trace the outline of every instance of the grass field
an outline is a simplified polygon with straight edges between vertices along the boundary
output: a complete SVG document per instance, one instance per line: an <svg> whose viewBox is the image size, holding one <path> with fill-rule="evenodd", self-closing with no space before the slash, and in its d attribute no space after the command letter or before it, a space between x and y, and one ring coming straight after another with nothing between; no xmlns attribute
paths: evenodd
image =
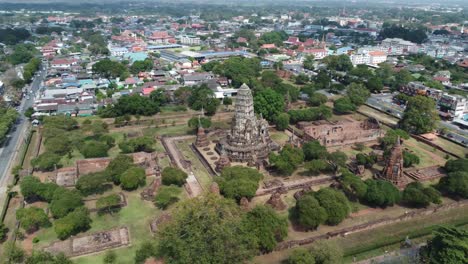
<svg viewBox="0 0 468 264"><path fill-rule="evenodd" d="M468 154L468 148L466 148L441 137L437 137L434 141L434 143L449 151L463 158L464 156Z"/></svg>
<svg viewBox="0 0 468 264"><path fill-rule="evenodd" d="M369 107L365 105L363 105L359 107L359 111L362 113L367 115L373 117L379 121L386 123L386 124L395 125L398 123L398 119L392 116L388 115Z"/></svg>
<svg viewBox="0 0 468 264"><path fill-rule="evenodd" d="M206 169L198 158L190 147L191 141L183 141L181 142L176 142L177 147L185 158L191 161L192 165L192 169L195 176L202 187L207 191L213 180L212 178Z"/></svg>

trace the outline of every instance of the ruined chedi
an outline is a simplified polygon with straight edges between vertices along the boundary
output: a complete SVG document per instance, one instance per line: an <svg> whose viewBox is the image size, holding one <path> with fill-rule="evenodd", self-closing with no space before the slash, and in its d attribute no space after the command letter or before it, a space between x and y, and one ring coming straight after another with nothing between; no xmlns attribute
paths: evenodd
<svg viewBox="0 0 468 264"><path fill-rule="evenodd" d="M388 181L392 183L396 186L400 188L404 187L407 183L405 178L403 174L403 152L402 147L400 143L400 138L398 137L395 144L391 150L390 154L386 161L386 164L381 174L381 178Z"/></svg>
<svg viewBox="0 0 468 264"><path fill-rule="evenodd" d="M200 148L202 147L206 147L209 145L209 141L206 134L201 122L200 117L199 115L198 120L197 136L196 139L195 146Z"/></svg>
<svg viewBox="0 0 468 264"><path fill-rule="evenodd" d="M268 131L268 122L262 118L257 118L254 112L254 107L252 94L250 89L245 83L238 89L238 93L235 100L235 114L232 120L231 128L226 137L220 140L216 147L216 149L220 154L223 148L227 155L232 162L254 162L263 160L267 158L270 151L275 148L276 145L270 139Z"/></svg>

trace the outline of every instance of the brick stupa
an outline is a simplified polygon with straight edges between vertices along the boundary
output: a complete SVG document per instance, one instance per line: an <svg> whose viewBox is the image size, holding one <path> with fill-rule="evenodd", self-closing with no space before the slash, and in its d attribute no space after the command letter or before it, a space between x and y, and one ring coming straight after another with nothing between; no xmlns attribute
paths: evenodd
<svg viewBox="0 0 468 264"><path fill-rule="evenodd" d="M403 174L403 150L400 142L400 138L398 137L395 144L391 150L390 154L386 161L386 164L381 174L381 178L388 181L392 183L399 188L403 188L407 183L407 181Z"/></svg>

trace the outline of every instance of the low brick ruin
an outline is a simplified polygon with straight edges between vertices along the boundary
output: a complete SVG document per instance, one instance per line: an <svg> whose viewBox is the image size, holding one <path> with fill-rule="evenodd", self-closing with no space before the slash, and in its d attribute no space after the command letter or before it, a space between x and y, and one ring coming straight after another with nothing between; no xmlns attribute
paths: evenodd
<svg viewBox="0 0 468 264"><path fill-rule="evenodd" d="M98 172L104 171L110 163L112 159L107 157L102 158L94 158L78 160L76 161L75 166L61 168L55 171L55 176L51 179L60 186L69 187L73 187L80 176ZM146 176L151 176L157 174L157 160L158 158L157 153L135 152L137 153L127 154L132 156L135 165L137 165L145 169Z"/></svg>
<svg viewBox="0 0 468 264"><path fill-rule="evenodd" d="M67 257L72 257L94 253L114 248L126 246L130 246L130 235L127 227L120 227L104 231L102 231L86 235L82 235L70 238L66 240L53 242L49 247L45 248L45 250L53 254L57 254L63 252Z"/></svg>
<svg viewBox="0 0 468 264"><path fill-rule="evenodd" d="M324 120L309 122L299 122L297 126L304 132L305 139L314 139L319 141L321 145L328 147L333 147L349 145L377 140L383 133L379 123L376 119L370 118L363 121L357 121L348 116L346 119L333 122Z"/></svg>

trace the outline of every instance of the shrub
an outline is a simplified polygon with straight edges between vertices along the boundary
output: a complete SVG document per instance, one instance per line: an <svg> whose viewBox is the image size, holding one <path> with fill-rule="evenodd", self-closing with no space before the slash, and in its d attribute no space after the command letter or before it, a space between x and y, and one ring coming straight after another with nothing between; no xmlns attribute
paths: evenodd
<svg viewBox="0 0 468 264"><path fill-rule="evenodd" d="M367 187L367 191L364 197L364 201L370 205L375 206L384 207L391 206L400 201L400 193L398 189L391 183L383 180L377 180L369 179L365 181Z"/></svg>
<svg viewBox="0 0 468 264"><path fill-rule="evenodd" d="M50 204L50 208L52 215L56 218L61 218L66 216L70 212L79 207L83 205L82 198L78 191L70 190L61 187L56 189L54 193L53 198Z"/></svg>
<svg viewBox="0 0 468 264"><path fill-rule="evenodd" d="M275 123L276 127L276 129L280 131L284 131L288 127L290 118L288 114L286 113L280 113L279 115L274 118Z"/></svg>
<svg viewBox="0 0 468 264"><path fill-rule="evenodd" d="M33 232L37 230L41 227L47 227L51 224L50 223L46 214L43 209L35 207L31 207L27 208L21 208L16 211L16 218L21 222L21 226L28 232Z"/></svg>
<svg viewBox="0 0 468 264"><path fill-rule="evenodd" d="M287 220L284 218L279 216L271 207L263 206L257 206L249 212L248 212L244 220L246 224L247 228L254 236L258 238L258 245L261 252L271 252L276 246L278 241L282 240L287 236L288 226Z"/></svg>
<svg viewBox="0 0 468 264"><path fill-rule="evenodd" d="M157 193L155 197L155 205L159 208L164 210L172 204L177 202L179 200L179 196L182 190L178 187L173 185L169 186L161 186Z"/></svg>
<svg viewBox="0 0 468 264"><path fill-rule="evenodd" d="M140 137L136 138L133 138L119 144L119 148L121 149L123 153L131 153L144 151L145 152L153 152L154 150L153 146L154 140L149 137Z"/></svg>
<svg viewBox="0 0 468 264"><path fill-rule="evenodd" d="M133 190L141 186L145 185L146 177L145 170L139 167L132 167L128 169L121 175L121 185L123 189L128 190Z"/></svg>
<svg viewBox="0 0 468 264"><path fill-rule="evenodd" d="M106 144L102 142L92 140L87 142L81 147L80 146L80 151L83 155L86 158L90 158L107 157L108 155L109 146Z"/></svg>
<svg viewBox="0 0 468 264"><path fill-rule="evenodd" d="M60 167L59 163L62 157L57 154L46 151L38 156L38 157L31 160L31 163L33 166L35 168L42 171L51 171L55 169L56 167Z"/></svg>
<svg viewBox="0 0 468 264"><path fill-rule="evenodd" d="M420 162L420 160L418 156L409 152L405 151L403 152L404 166L405 168L410 167L415 164L419 164Z"/></svg>
<svg viewBox="0 0 468 264"><path fill-rule="evenodd" d="M234 199L238 201L243 197L250 199L254 196L259 186L259 182L264 176L255 169L239 166L230 167L224 168L220 176L216 180L219 185L221 193L228 198Z"/></svg>
<svg viewBox="0 0 468 264"><path fill-rule="evenodd" d="M96 172L98 173L93 173L85 175L79 177L75 187L84 195L89 195L98 193L102 193L107 189L106 184L108 182L108 178L105 172Z"/></svg>
<svg viewBox="0 0 468 264"><path fill-rule="evenodd" d="M120 195L116 194L112 194L107 196L101 197L99 198L96 203L96 208L100 211L106 211L110 213L112 213L112 209L117 208L119 205L120 207L121 199Z"/></svg>
<svg viewBox="0 0 468 264"><path fill-rule="evenodd" d="M285 175L289 175L293 173L297 168L304 160L304 154L302 149L289 145L285 145L281 150L278 155L274 153L270 153L269 160L272 165L280 174Z"/></svg>
<svg viewBox="0 0 468 264"><path fill-rule="evenodd" d="M326 210L327 214L327 218L326 223L330 225L336 225L343 221L347 217L350 212L350 209L348 201L345 195L341 191L331 188L324 188L315 193L316 198L322 207Z"/></svg>
<svg viewBox="0 0 468 264"><path fill-rule="evenodd" d="M133 158L132 156L124 155L120 154L110 162L108 166L105 171L105 172L110 179L116 184L120 184L120 178L123 173L131 167L134 166L133 162Z"/></svg>
<svg viewBox="0 0 468 264"><path fill-rule="evenodd" d="M169 167L167 167L163 169L162 174L162 184L165 185L171 185L171 184L179 186L183 186L185 183L188 176L185 172L177 168Z"/></svg>
<svg viewBox="0 0 468 264"><path fill-rule="evenodd" d="M464 171L459 171L457 172L453 172L449 173L447 177L441 178L439 182L438 187L441 191L447 194L456 198L464 198L464 199L468 198L468 172Z"/></svg>
<svg viewBox="0 0 468 264"><path fill-rule="evenodd" d="M326 210L322 207L320 205L318 201L312 193L307 193L297 200L296 205L294 209L294 213L293 217L299 224L307 229L316 229L318 226L326 221L328 217Z"/></svg>
<svg viewBox="0 0 468 264"><path fill-rule="evenodd" d="M63 240L67 238L72 235L85 231L90 227L91 219L89 218L89 214L88 210L84 207L80 207L75 209L75 210L64 217L55 221L54 224L54 229L59 239Z"/></svg>
<svg viewBox="0 0 468 264"><path fill-rule="evenodd" d="M286 262L286 264L315 264L315 260L314 257L307 249L303 248L298 248L293 251Z"/></svg>

